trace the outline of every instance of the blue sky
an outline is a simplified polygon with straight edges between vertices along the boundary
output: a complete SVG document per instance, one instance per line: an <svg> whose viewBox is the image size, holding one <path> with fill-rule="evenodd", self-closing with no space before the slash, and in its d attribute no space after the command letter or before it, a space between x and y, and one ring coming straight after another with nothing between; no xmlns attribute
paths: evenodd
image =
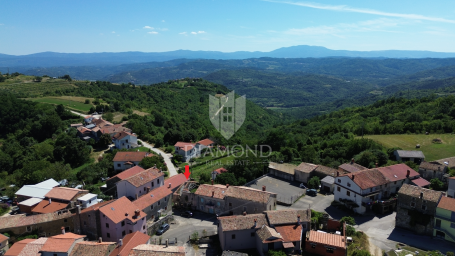
<svg viewBox="0 0 455 256"><path fill-rule="evenodd" d="M47 51L76 53L85 52L117 52L130 51L159 52L183 49L192 50L205 50L229 52L236 51L269 51L282 47L297 45L314 45L337 49L368 51L373 50L426 50L444 52L455 52L455 5L452 0L426 1L428 0L338 1L322 0L318 1L244 0L195 0L89 1L45 1L22 1L2 1L2 13L0 17L0 53L20 55Z"/></svg>

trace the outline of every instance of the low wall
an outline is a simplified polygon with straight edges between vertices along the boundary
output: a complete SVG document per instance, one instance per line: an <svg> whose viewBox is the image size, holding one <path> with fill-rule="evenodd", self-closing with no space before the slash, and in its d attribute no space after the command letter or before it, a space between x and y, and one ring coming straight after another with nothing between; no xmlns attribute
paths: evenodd
<svg viewBox="0 0 455 256"><path fill-rule="evenodd" d="M147 232L149 236L153 236L162 224L166 223L170 224L169 223L174 220L174 216L172 215L168 215L164 217L153 223L147 227Z"/></svg>

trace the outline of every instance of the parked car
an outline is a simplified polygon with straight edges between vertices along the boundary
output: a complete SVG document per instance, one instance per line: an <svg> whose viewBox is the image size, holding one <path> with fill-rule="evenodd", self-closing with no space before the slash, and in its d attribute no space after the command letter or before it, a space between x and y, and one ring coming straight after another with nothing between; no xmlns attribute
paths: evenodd
<svg viewBox="0 0 455 256"><path fill-rule="evenodd" d="M160 227L156 233L157 235L161 235L170 228L169 224L166 223L164 224Z"/></svg>
<svg viewBox="0 0 455 256"><path fill-rule="evenodd" d="M181 216L184 217L192 217L193 215L194 214L190 211L186 211L182 213Z"/></svg>
<svg viewBox="0 0 455 256"><path fill-rule="evenodd" d="M318 195L317 194L317 190L315 189L309 189L306 191L307 195L314 196Z"/></svg>

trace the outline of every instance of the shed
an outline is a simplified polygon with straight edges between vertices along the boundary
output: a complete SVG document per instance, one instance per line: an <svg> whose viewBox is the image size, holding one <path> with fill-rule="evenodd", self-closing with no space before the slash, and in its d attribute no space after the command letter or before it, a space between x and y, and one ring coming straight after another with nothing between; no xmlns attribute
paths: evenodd
<svg viewBox="0 0 455 256"><path fill-rule="evenodd" d="M34 207L39 204L42 200L39 198L32 198L28 199L19 203L18 206L20 210L21 213L27 213L31 214Z"/></svg>
<svg viewBox="0 0 455 256"><path fill-rule="evenodd" d="M323 191L329 193L333 193L334 189L334 186L335 178L331 176L327 176L321 180L321 191Z"/></svg>
<svg viewBox="0 0 455 256"><path fill-rule="evenodd" d="M422 151L418 151L402 150L396 150L394 153L395 156L397 161L403 161L401 162L411 161L417 164L420 164L423 160L424 162L425 157Z"/></svg>

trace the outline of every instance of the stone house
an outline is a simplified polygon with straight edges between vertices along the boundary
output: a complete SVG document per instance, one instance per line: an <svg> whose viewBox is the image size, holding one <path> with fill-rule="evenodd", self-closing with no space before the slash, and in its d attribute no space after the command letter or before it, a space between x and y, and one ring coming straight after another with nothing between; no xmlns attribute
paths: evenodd
<svg viewBox="0 0 455 256"><path fill-rule="evenodd" d="M105 194L117 196L117 183L122 180L126 179L141 172L145 171L146 170L139 166L135 166L121 172L114 176L106 180L106 189Z"/></svg>
<svg viewBox="0 0 455 256"><path fill-rule="evenodd" d="M148 220L154 220L158 219L161 215L166 213L170 211L172 207L172 191L166 187L162 186L157 188L142 196L133 202L137 209L139 209L145 212Z"/></svg>
<svg viewBox="0 0 455 256"><path fill-rule="evenodd" d="M269 170L269 174L273 175L280 178L287 180L294 181L295 177L295 169L298 167L294 165L286 163L281 164L279 163L270 162L268 168Z"/></svg>
<svg viewBox="0 0 455 256"><path fill-rule="evenodd" d="M339 235L319 232L312 230L307 232L305 242L305 251L313 255L330 256L343 256L347 255L347 244L345 235Z"/></svg>
<svg viewBox="0 0 455 256"><path fill-rule="evenodd" d="M137 140L137 136L134 134L127 132L122 132L124 131L117 133L113 136L113 144L114 142L116 148L119 149L127 149L136 148L139 146Z"/></svg>
<svg viewBox="0 0 455 256"><path fill-rule="evenodd" d="M340 174L353 173L363 170L367 169L369 168L360 165L356 163L355 162L355 161L352 157L351 162L343 164L338 167L338 172L339 170Z"/></svg>
<svg viewBox="0 0 455 256"><path fill-rule="evenodd" d="M231 186L227 185L227 188L225 200L225 211L232 215L238 215L244 212L251 213L259 213L268 210L276 210L277 194L270 192L266 191L266 187L264 185L262 191L260 190L242 186Z"/></svg>
<svg viewBox="0 0 455 256"><path fill-rule="evenodd" d="M116 186L117 188L117 197L121 197L125 196L133 200L134 200L147 193L154 189L164 185L164 173L159 169L153 167L136 174L129 177L118 182Z"/></svg>
<svg viewBox="0 0 455 256"><path fill-rule="evenodd" d="M419 168L419 173L421 177L427 180L430 180L434 178L437 178L442 181L447 182L445 177L444 176L447 172L447 166L442 165L438 163L431 163L423 161L420 165Z"/></svg>
<svg viewBox="0 0 455 256"><path fill-rule="evenodd" d="M225 199L227 190L229 187L229 185L225 186L226 185L215 185L201 184L198 188L194 194L197 198L196 205L193 205L200 211L220 215L224 215L226 211L225 206L226 204Z"/></svg>
<svg viewBox="0 0 455 256"><path fill-rule="evenodd" d="M122 171L138 165L141 160L146 157L150 157L154 156L153 154L146 152L140 152L142 151L135 152L131 152L127 151L129 152L117 152L113 160L114 170L117 171Z"/></svg>
<svg viewBox="0 0 455 256"><path fill-rule="evenodd" d="M68 232L48 238L40 250L41 256L69 256L77 243L83 242L85 237L84 235L79 235Z"/></svg>
<svg viewBox="0 0 455 256"><path fill-rule="evenodd" d="M222 250L243 250L256 248L256 231L260 229L263 225L268 225L265 214L247 214L243 215L231 216L218 217L218 233Z"/></svg>
<svg viewBox="0 0 455 256"><path fill-rule="evenodd" d="M132 203L125 197L122 197L109 204L104 206L99 209L101 216L100 215L101 230L102 236L103 241L118 241L123 238L127 234L132 233L137 231L145 234L147 233L146 214L140 210Z"/></svg>
<svg viewBox="0 0 455 256"><path fill-rule="evenodd" d="M186 255L184 246L174 246L162 245L146 244L142 244L132 248L132 249L129 255L130 256L142 256L146 255L161 256L184 256Z"/></svg>
<svg viewBox="0 0 455 256"><path fill-rule="evenodd" d="M263 225L260 229L256 231L256 248L260 255L263 256L267 254L268 250L279 250L283 248L283 244L284 244L282 235L279 233L274 229L266 225Z"/></svg>
<svg viewBox="0 0 455 256"><path fill-rule="evenodd" d="M109 204L113 202L113 200L109 201L101 202L101 203L94 205L82 210L79 208L73 216L74 232L78 234L86 235L89 240L96 240L100 237L102 237L101 228L100 213L99 208Z"/></svg>
<svg viewBox="0 0 455 256"><path fill-rule="evenodd" d="M424 161L425 157L422 151L413 151L401 150L397 150L394 152L395 158L396 156L396 161L406 162L409 161L419 164Z"/></svg>
<svg viewBox="0 0 455 256"><path fill-rule="evenodd" d="M318 166L319 165L316 165L309 163L302 162L302 163L298 165L295 169L295 180L299 182L307 183L309 180L313 172Z"/></svg>
<svg viewBox="0 0 455 256"><path fill-rule="evenodd" d="M95 242L89 241L83 241L76 244L75 245L72 251L69 256L95 255L100 256L107 256L113 251L116 246L116 242L105 242L99 241Z"/></svg>
<svg viewBox="0 0 455 256"><path fill-rule="evenodd" d="M186 182L179 186L173 194L172 197L173 202L175 207L182 207L187 208L196 209L198 204L198 195L195 195L197 194L190 192L196 189L197 191L198 185L193 181L186 181Z"/></svg>
<svg viewBox="0 0 455 256"><path fill-rule="evenodd" d="M72 217L72 213L68 212L64 213L53 213L25 216L27 215L18 215L3 217L0 218L0 233L7 233L22 234L37 231L39 235L47 237L61 233L61 227L64 227L66 232L74 231L74 225Z"/></svg>
<svg viewBox="0 0 455 256"><path fill-rule="evenodd" d="M321 191L323 191L327 193L333 193L334 189L334 186L335 178L331 176L327 176L321 180Z"/></svg>
<svg viewBox="0 0 455 256"><path fill-rule="evenodd" d="M434 222L434 231L433 236L444 239L451 242L455 242L455 199L442 196L436 210Z"/></svg>
<svg viewBox="0 0 455 256"><path fill-rule="evenodd" d="M448 188L447 195L450 197L455 198L455 177L451 177L449 178L448 179Z"/></svg>
<svg viewBox="0 0 455 256"><path fill-rule="evenodd" d="M183 173L179 173L181 174L175 175L164 180L165 186L171 190L173 192L174 192L183 184L187 181L187 179Z"/></svg>
<svg viewBox="0 0 455 256"><path fill-rule="evenodd" d="M442 195L442 192L427 189L416 186L405 184L404 183L398 193L398 198L396 220L396 227L400 227L411 230L419 234L429 235L433 236L434 218L435 212Z"/></svg>

